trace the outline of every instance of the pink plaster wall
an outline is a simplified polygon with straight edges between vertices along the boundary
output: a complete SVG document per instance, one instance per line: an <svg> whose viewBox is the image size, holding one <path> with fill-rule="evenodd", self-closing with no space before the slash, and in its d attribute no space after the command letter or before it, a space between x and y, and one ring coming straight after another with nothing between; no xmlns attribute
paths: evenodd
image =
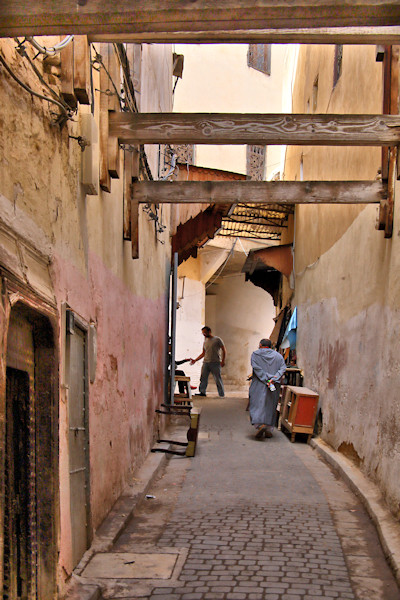
<svg viewBox="0 0 400 600"><path fill-rule="evenodd" d="M164 379L166 316L166 299L164 295L155 300L134 294L120 279L107 268L96 254L89 253L87 277L73 265L56 256L52 265L52 276L58 305L65 301L86 322L94 321L97 325L97 367L95 381L89 384L89 428L90 450L91 514L93 529L97 529L123 490L132 471L141 464L153 441L156 426L155 409L163 399ZM60 410L61 564L68 574L71 570L71 538L69 504L68 425L67 390L61 388Z"/></svg>

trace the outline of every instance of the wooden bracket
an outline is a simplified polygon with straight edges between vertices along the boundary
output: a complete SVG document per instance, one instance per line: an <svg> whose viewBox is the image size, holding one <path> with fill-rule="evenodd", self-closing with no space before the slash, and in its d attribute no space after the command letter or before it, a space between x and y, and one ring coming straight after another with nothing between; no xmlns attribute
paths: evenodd
<svg viewBox="0 0 400 600"><path fill-rule="evenodd" d="M135 149L132 151L124 150L124 187L123 191L124 197L123 213L124 217L124 225L123 236L124 240L131 240L131 204L133 192L132 184L138 180L139 172L139 151Z"/></svg>
<svg viewBox="0 0 400 600"><path fill-rule="evenodd" d="M139 259L139 203L133 197L131 200L131 235L132 259Z"/></svg>
<svg viewBox="0 0 400 600"><path fill-rule="evenodd" d="M110 76L108 79L108 88L111 93L108 97L108 109L110 113L116 113L120 112L120 103L115 91L114 84L118 92L121 86L120 65L112 44L110 44L108 48L108 72ZM108 169L111 178L119 179L120 161L121 155L118 138L114 136L109 136L108 155Z"/></svg>
<svg viewBox="0 0 400 600"><path fill-rule="evenodd" d="M77 100L74 88L74 41L72 41L64 48L60 55L61 57L61 94L64 100L69 106L75 110L77 106Z"/></svg>
<svg viewBox="0 0 400 600"><path fill-rule="evenodd" d="M87 36L75 36L73 41L74 49L74 68L73 77L74 93L80 104L90 105L92 101L92 95L90 79L90 49Z"/></svg>
<svg viewBox="0 0 400 600"><path fill-rule="evenodd" d="M383 182L388 182L388 199L381 201L376 228L385 232L385 238L392 237L395 185L398 175L397 160L398 162L398 146L382 147L382 178ZM388 114L395 115L399 114L399 66L400 46L385 46L384 50L383 67L383 114Z"/></svg>
<svg viewBox="0 0 400 600"><path fill-rule="evenodd" d="M99 100L100 112L99 144L100 148L100 172L99 176L100 180L100 186L103 191L111 192L111 180L108 168L109 128L108 96L104 93L109 87L109 80L104 68L100 68L100 96ZM108 70L108 57L109 45L103 42L100 46L100 52L103 62Z"/></svg>
<svg viewBox="0 0 400 600"><path fill-rule="evenodd" d="M394 202L395 196L395 190L397 178L397 165L398 147L394 147L390 149L389 158L388 192L387 207L385 225L385 238L392 238L393 226Z"/></svg>

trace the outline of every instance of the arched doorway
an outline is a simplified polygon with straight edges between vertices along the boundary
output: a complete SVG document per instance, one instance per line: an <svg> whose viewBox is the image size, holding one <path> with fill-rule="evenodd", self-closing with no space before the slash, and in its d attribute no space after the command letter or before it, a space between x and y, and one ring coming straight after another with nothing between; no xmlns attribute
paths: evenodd
<svg viewBox="0 0 400 600"><path fill-rule="evenodd" d="M42 598L51 599L56 597L57 536L58 526L58 383L57 379L58 365L56 359L54 332L49 319L29 305L19 302L11 308L8 327L6 365L6 384L4 456L3 532L3 598L12 600L16 598L35 600Z"/></svg>

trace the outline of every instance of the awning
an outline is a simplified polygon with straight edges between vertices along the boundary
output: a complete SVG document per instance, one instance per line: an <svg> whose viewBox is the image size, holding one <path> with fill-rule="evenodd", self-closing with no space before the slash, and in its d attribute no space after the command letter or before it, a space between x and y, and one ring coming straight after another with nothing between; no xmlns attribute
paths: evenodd
<svg viewBox="0 0 400 600"><path fill-rule="evenodd" d="M270 337L271 342L276 346L284 317L285 315L285 309L282 309L278 315L278 316L274 318L275 324L275 325L269 337Z"/></svg>

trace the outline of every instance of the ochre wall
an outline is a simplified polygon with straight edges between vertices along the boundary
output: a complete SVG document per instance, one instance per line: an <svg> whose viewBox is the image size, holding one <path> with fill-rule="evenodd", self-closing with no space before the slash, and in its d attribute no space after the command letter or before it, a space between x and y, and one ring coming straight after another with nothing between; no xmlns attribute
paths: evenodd
<svg viewBox="0 0 400 600"><path fill-rule="evenodd" d="M0 115L0 187L1 201L13 217L4 226L46 255L50 263L51 286L61 323L62 304L66 303L86 324L93 323L97 329L97 368L94 383L88 383L90 454L90 503L92 526L96 530L122 491L134 469L141 464L153 441L156 407L163 399L166 346L167 303L170 264L169 207L163 208L163 220L168 229L162 234L155 235L154 223L140 209L140 259L132 260L130 242L123 240L123 177L112 181L111 193L102 192L97 196L86 196L80 182L81 150L76 140L69 137L80 135L80 112L61 129L52 123L52 114L58 110L26 92L1 69L0 76L0 98L2 109ZM143 48L141 106L144 111L171 111L172 47L150 45ZM62 384L60 392L60 498L61 502L60 583L62 589L66 575L71 572L71 531L69 507L68 420L68 387ZM0 50L13 71L27 84L41 92L42 88L26 63L15 51L14 40L2 40ZM148 148L149 164L157 175L157 148ZM99 92L95 91L95 120L99 120ZM94 70L94 88L99 89L98 73ZM1 261L14 258L2 253ZM41 58L35 62L41 68ZM65 372L63 361L59 368ZM60 355L65 356L61 346Z"/></svg>
<svg viewBox="0 0 400 600"><path fill-rule="evenodd" d="M368 476L380 486L393 513L400 515L400 402L398 392L400 380L398 337L400 300L399 255L399 208L395 206L393 237L385 240L383 232L375 230L376 206L337 206L297 206L295 217L295 295L293 303L298 309L298 361L305 373L305 385L319 392L323 414L323 439L352 458ZM343 72L335 88L332 87L334 46L301 47L293 98L293 112L307 112L308 98L312 112L313 85L318 75L318 99L315 113L382 113L382 65L375 62L375 47L343 47ZM300 161L303 154L303 180L374 179L381 164L381 151L377 148L308 148L292 147L287 150L285 178L300 180Z"/></svg>

